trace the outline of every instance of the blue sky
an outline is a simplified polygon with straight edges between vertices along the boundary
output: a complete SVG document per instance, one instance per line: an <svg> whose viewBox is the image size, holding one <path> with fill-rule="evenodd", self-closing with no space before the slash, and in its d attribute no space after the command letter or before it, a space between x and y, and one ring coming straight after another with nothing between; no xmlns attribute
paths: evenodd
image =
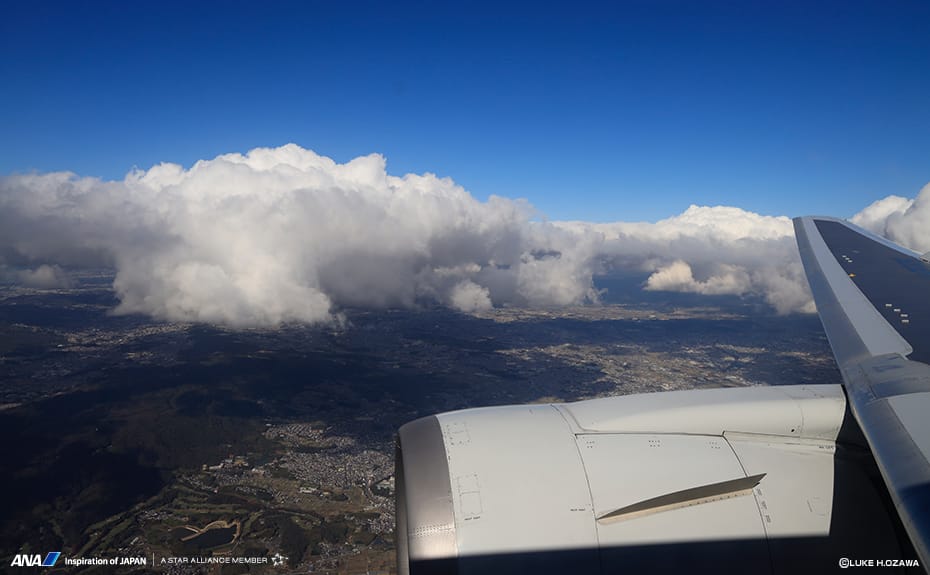
<svg viewBox="0 0 930 575"><path fill-rule="evenodd" d="M400 4L389 2L38 2L5 2L0 24L0 174L60 170L118 180L130 169L168 161L185 165L223 153L293 142L342 162L374 151L386 156L391 174L427 171L451 177L481 199L491 194L526 198L550 219L655 220L682 212L689 204L733 205L770 215L817 213L847 216L887 194L914 196L930 177L930 4L924 2L707 2L533 3L504 7L474 2Z"/></svg>

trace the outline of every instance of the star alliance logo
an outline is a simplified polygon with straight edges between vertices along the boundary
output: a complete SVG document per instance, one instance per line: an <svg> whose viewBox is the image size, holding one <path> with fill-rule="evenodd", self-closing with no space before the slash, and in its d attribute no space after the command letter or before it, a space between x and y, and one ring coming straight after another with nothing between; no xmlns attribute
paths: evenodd
<svg viewBox="0 0 930 575"><path fill-rule="evenodd" d="M280 553L277 553L271 557L273 566L283 566L289 557L282 556Z"/></svg>
<svg viewBox="0 0 930 575"><path fill-rule="evenodd" d="M38 566L43 567L53 567L57 561L62 552L49 552L43 560L41 554L18 554L14 556L10 566L13 567L34 567Z"/></svg>

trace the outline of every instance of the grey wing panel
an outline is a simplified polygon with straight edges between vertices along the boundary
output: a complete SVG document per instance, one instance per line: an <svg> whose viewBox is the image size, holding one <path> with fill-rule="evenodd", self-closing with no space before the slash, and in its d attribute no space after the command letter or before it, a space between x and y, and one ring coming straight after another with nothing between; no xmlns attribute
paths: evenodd
<svg viewBox="0 0 930 575"><path fill-rule="evenodd" d="M930 295L930 267L913 253L846 222L830 218L795 218L795 230L802 259L821 318L844 379L851 409L868 441L906 529L925 566L930 564L930 462L930 366L923 362L930 361L930 306L924 303Z"/></svg>
<svg viewBox="0 0 930 575"><path fill-rule="evenodd" d="M855 360L888 353L910 354L914 349L882 315L877 307L855 282L854 272L847 271L840 262L846 251L842 243L836 242L829 246L821 233L819 224L826 222L840 224L834 220L807 218L797 218L794 222L800 253L822 322L839 365ZM860 261L859 267L865 265L856 253L856 260Z"/></svg>
<svg viewBox="0 0 930 575"><path fill-rule="evenodd" d="M908 342L913 349L909 359L930 363L930 266L918 257L879 241L864 232L838 221L814 220L815 224L825 243L845 273L882 316L884 320Z"/></svg>

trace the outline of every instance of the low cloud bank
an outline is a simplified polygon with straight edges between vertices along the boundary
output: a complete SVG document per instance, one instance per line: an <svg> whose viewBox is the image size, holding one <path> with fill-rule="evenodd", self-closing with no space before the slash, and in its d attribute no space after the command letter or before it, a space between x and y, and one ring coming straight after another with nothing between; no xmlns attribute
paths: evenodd
<svg viewBox="0 0 930 575"><path fill-rule="evenodd" d="M67 288L71 287L72 283L67 272L57 265L51 265L43 264L33 269L18 269L12 270L0 269L0 280L34 288L45 289Z"/></svg>
<svg viewBox="0 0 930 575"><path fill-rule="evenodd" d="M761 295L778 313L811 312L814 308L795 243L792 223L789 218L764 216L733 207L713 207L691 206L683 214L653 223L623 223L591 224L580 222L562 223L565 228L601 234L605 238L601 252L609 267L636 269L651 273L646 282L644 289L697 293L712 295Z"/></svg>
<svg viewBox="0 0 930 575"><path fill-rule="evenodd" d="M165 320L199 321L240 327L335 321L343 306L392 307L436 303L467 312L502 305L554 306L597 302L593 274L613 268L639 269L650 274L643 288L710 294L761 294L779 313L813 310L788 218L764 216L731 207L691 207L682 214L654 223L539 222L528 203L494 196L482 203L448 178L427 174L388 175L384 158L375 154L340 164L293 144L273 149L262 148L199 162L188 169L170 163L131 173L118 183L61 172L0 177L0 265L18 282L39 287L66 287L68 266L112 266L117 270L113 286L119 299L118 313L142 313ZM928 238L920 233L930 221L930 194L925 187L916 201L888 197L861 212L854 221L913 247Z"/></svg>

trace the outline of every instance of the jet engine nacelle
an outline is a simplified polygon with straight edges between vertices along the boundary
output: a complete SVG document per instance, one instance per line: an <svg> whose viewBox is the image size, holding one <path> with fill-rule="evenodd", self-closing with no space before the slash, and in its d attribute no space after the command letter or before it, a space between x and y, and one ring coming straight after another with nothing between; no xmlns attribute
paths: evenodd
<svg viewBox="0 0 930 575"><path fill-rule="evenodd" d="M422 418L405 425L399 430L397 460L397 545L399 573L542 573L697 572L778 573L821 572L839 569L840 558L902 558L895 517L867 449L841 440L850 424L843 391L839 384L694 390L606 398L566 404L540 404L472 409Z"/></svg>

